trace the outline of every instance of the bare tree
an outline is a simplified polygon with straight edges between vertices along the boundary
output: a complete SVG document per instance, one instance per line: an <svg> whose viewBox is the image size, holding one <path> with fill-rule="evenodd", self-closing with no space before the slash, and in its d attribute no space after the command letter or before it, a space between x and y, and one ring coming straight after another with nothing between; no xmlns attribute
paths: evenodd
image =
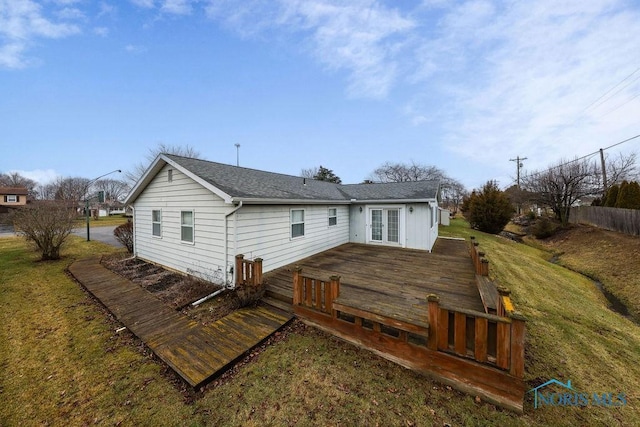
<svg viewBox="0 0 640 427"><path fill-rule="evenodd" d="M319 168L317 167L312 167L310 168L302 169L300 175L301 177L305 178L314 179L314 175L315 176L318 174Z"/></svg>
<svg viewBox="0 0 640 427"><path fill-rule="evenodd" d="M54 182L55 190L55 200L63 201L69 204L75 204L83 200L87 195L89 188L88 188L90 180L86 178L78 177L68 177L66 178L59 178Z"/></svg>
<svg viewBox="0 0 640 427"><path fill-rule="evenodd" d="M182 146L177 146L160 143L154 148L150 148L146 157L146 161L138 163L131 171L125 172L125 177L128 186L133 187L146 171L149 166L156 158L160 154L171 154L186 157L192 157L190 158L200 157L200 153L194 148L188 145Z"/></svg>
<svg viewBox="0 0 640 427"><path fill-rule="evenodd" d="M40 202L35 202L31 204L15 210L12 215L12 219L17 232L22 235L36 246L41 253L41 260L55 260L60 258L60 251L62 246L73 229L76 213L74 209L70 209L65 203L61 202L46 203Z"/></svg>
<svg viewBox="0 0 640 427"><path fill-rule="evenodd" d="M607 186L604 190L604 195L612 185L621 183L625 180L633 180L636 175L637 177L637 169L636 164L637 156L635 152L625 155L621 153L616 157L605 156L605 167L607 179ZM597 179L601 180L601 171L599 168L598 171Z"/></svg>
<svg viewBox="0 0 640 427"><path fill-rule="evenodd" d="M449 177L446 177L441 180L441 198L443 206L451 210L454 215L456 214L465 197L469 196L469 193L461 182Z"/></svg>
<svg viewBox="0 0 640 427"><path fill-rule="evenodd" d="M585 159L577 160L571 161L563 160L546 170L529 174L522 179L524 189L532 192L537 201L550 207L564 227L568 224L571 206L581 198L585 196L594 194L597 189L595 179L597 172L595 164Z"/></svg>
<svg viewBox="0 0 640 427"><path fill-rule="evenodd" d="M97 191L104 191L105 197L105 201L115 202L120 201L126 196L129 190L129 187L127 183L123 181L111 179L102 179L95 182L92 186L92 190Z"/></svg>
<svg viewBox="0 0 640 427"><path fill-rule="evenodd" d="M411 181L434 180L443 180L446 176L445 172L435 166L422 165L411 161L411 163L395 163L387 162L374 170L369 176L367 180L375 182L400 182Z"/></svg>
<svg viewBox="0 0 640 427"><path fill-rule="evenodd" d="M37 185L36 181L29 178L27 178L16 172L12 172L5 174L0 174L0 186L9 187L18 187L27 188L29 197L35 197L35 189Z"/></svg>
<svg viewBox="0 0 640 427"><path fill-rule="evenodd" d="M57 190L58 186L54 183L47 184L38 184L34 190L36 200L54 200L56 195Z"/></svg>
<svg viewBox="0 0 640 427"><path fill-rule="evenodd" d="M440 181L441 198L444 205L452 210L455 214L461 204L463 199L468 193L463 184L447 175L444 171L435 166L421 164L411 161L411 163L395 163L387 162L374 170L363 183L384 182L402 182L411 181L434 180Z"/></svg>

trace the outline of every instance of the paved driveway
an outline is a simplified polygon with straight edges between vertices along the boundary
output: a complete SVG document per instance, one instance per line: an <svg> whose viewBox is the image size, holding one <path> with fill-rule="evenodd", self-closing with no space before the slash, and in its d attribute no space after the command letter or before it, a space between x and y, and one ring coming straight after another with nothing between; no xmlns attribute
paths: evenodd
<svg viewBox="0 0 640 427"><path fill-rule="evenodd" d="M93 241L99 241L118 247L124 247L115 237L113 233L115 226L108 226L106 227L94 227L90 229L90 239ZM82 237L86 240L87 235L86 231L86 227L74 229L72 233L75 235Z"/></svg>

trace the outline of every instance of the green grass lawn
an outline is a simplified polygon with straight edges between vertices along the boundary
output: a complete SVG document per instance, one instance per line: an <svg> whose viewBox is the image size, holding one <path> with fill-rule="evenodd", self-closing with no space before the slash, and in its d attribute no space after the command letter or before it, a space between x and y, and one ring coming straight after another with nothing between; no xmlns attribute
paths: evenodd
<svg viewBox="0 0 640 427"><path fill-rule="evenodd" d="M117 226L125 223L129 220L121 215L112 215L114 216L100 217L98 219L90 218L89 224L91 228L96 227ZM83 218L78 218L75 222L75 227L86 227L86 220L83 216Z"/></svg>
<svg viewBox="0 0 640 427"><path fill-rule="evenodd" d="M491 263L491 275L511 289L516 308L528 317L525 381L532 387L553 378L571 380L575 389L586 392L626 392L630 403L622 408L533 407L530 393L527 399L522 417L476 401L472 398L308 327L297 326L243 364L226 380L212 383L199 393L185 393L171 374L126 332L117 334L118 324L65 273L65 268L78 257L114 251L110 246L73 237L60 262L41 262L20 238L0 238L0 375L0 425L230 425L234 426L291 425L560 425L640 425L637 391L640 387L640 328L608 310L603 297L596 291L591 282L577 274L547 262L549 252L474 231ZM465 223L456 220L441 233L465 237L471 234Z"/></svg>

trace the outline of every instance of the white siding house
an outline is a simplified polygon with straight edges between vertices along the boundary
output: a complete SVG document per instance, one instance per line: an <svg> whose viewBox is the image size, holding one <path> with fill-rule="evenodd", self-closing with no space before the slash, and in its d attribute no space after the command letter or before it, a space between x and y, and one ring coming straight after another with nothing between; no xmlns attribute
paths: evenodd
<svg viewBox="0 0 640 427"><path fill-rule="evenodd" d="M231 273L235 256L242 253L247 258L262 258L265 272L349 242L394 246L430 250L435 242L438 228L437 209L438 183L431 181L398 183L342 185L171 155L160 154L133 189L125 202L134 207L134 253L137 257L197 276L233 283Z"/></svg>

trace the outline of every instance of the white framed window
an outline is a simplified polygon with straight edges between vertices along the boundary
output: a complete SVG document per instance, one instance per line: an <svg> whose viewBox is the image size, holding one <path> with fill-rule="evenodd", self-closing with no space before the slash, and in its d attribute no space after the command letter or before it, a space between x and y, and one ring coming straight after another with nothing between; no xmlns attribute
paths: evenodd
<svg viewBox="0 0 640 427"><path fill-rule="evenodd" d="M305 213L304 209L292 209L290 214L291 220L291 238L295 238L304 236L305 230L304 231L305 222L304 224L305 218Z"/></svg>
<svg viewBox="0 0 640 427"><path fill-rule="evenodd" d="M152 235L157 237L161 237L162 219L161 210L152 210Z"/></svg>
<svg viewBox="0 0 640 427"><path fill-rule="evenodd" d="M181 241L185 242L194 243L194 215L193 211L181 211Z"/></svg>
<svg viewBox="0 0 640 427"><path fill-rule="evenodd" d="M167 174L168 181L170 184L173 180L173 169L168 169Z"/></svg>
<svg viewBox="0 0 640 427"><path fill-rule="evenodd" d="M6 195L5 198L5 202L12 203L17 203L19 200L19 196L15 195Z"/></svg>
<svg viewBox="0 0 640 427"><path fill-rule="evenodd" d="M337 208L329 208L328 211L328 225L329 227L336 226L337 224Z"/></svg>

